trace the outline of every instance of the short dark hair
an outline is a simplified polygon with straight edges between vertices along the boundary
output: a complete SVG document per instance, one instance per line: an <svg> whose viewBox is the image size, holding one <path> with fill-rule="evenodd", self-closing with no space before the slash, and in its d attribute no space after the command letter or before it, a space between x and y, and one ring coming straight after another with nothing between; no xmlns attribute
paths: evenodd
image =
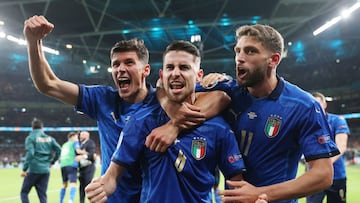
<svg viewBox="0 0 360 203"><path fill-rule="evenodd" d="M163 59L167 53L171 51L184 51L194 56L196 57L194 58L201 58L199 49L193 44L190 42L182 40L178 40L173 42L166 47L166 49L163 54Z"/></svg>
<svg viewBox="0 0 360 203"><path fill-rule="evenodd" d="M134 39L127 40L123 40L119 41L111 48L110 55L110 59L111 59L114 53L125 52L131 51L135 51L140 61L141 60L144 64L148 64L149 62L149 52L143 40L140 40L136 38L132 38Z"/></svg>
<svg viewBox="0 0 360 203"><path fill-rule="evenodd" d="M43 128L43 122L41 120L34 118L31 123L32 127L32 129L39 129Z"/></svg>

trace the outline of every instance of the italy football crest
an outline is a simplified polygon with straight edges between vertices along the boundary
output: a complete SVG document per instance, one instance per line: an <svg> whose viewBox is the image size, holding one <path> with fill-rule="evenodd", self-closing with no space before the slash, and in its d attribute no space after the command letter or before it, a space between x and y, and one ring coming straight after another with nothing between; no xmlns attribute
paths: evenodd
<svg viewBox="0 0 360 203"><path fill-rule="evenodd" d="M271 138L275 137L278 133L282 122L281 118L277 116L273 116L269 117L266 123L265 128L264 130L266 135L270 138Z"/></svg>
<svg viewBox="0 0 360 203"><path fill-rule="evenodd" d="M205 139L203 138L198 137L194 137L192 141L192 145L191 150L192 155L196 160L200 160L205 157L206 151L206 146L207 144Z"/></svg>

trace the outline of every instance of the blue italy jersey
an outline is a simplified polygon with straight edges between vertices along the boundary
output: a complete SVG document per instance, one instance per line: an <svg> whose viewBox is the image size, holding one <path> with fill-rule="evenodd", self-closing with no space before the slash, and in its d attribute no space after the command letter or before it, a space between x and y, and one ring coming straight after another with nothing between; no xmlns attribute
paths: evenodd
<svg viewBox="0 0 360 203"><path fill-rule="evenodd" d="M120 134L127 122L133 113L142 107L146 106L156 100L155 89L148 86L149 92L144 101L133 104L128 103L120 98L117 90L110 87L102 86L89 86L79 85L79 93L78 102L75 109L86 114L93 119L97 120L98 125L101 151L101 157L102 165L101 174L104 174L110 164L112 155L116 148ZM132 169L126 173L122 182L112 196L110 196L107 202L137 202L139 198L141 189L141 173L140 169Z"/></svg>
<svg viewBox="0 0 360 203"><path fill-rule="evenodd" d="M329 126L322 110L320 106L312 96L298 87L286 81L282 78L278 77L278 83L276 87L268 97L262 98L255 98L244 88L238 86L235 81L226 81L218 83L213 89L225 91L231 96L232 102L228 117L230 122L233 126L237 139L247 170L243 178L255 186L261 186L270 185L290 180L296 178L298 163L302 154L304 154L306 161L335 156L339 153L335 143L332 139ZM283 202L295 202L298 200L282 201Z"/></svg>
<svg viewBox="0 0 360 203"><path fill-rule="evenodd" d="M350 135L350 130L347 124L346 120L338 115L327 113L327 119L331 129L333 132L335 136L334 139L335 140L337 134L344 133L348 135ZM333 163L334 171L334 180L345 179L346 177L346 169L345 160L344 156L341 156L337 161Z"/></svg>
<svg viewBox="0 0 360 203"><path fill-rule="evenodd" d="M158 153L150 150L144 146L146 137L153 129L166 123L169 119L159 105L155 105L149 108L139 110L131 119L121 135L119 147L114 154L113 162L128 167L140 162L143 173L143 189L141 198L141 202L182 202L211 202L211 197L208 196L215 181L214 175L217 164L226 178L230 178L241 173L245 170L243 161L236 143L235 136L227 123L220 117L216 117L205 122L200 126L195 129L180 133L174 144L169 147L165 153Z"/></svg>

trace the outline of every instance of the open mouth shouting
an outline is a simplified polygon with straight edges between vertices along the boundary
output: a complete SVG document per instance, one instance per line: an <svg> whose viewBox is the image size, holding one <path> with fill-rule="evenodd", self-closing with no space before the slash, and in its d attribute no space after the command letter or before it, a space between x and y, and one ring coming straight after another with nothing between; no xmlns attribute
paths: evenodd
<svg viewBox="0 0 360 203"><path fill-rule="evenodd" d="M169 86L170 90L172 90L173 93L178 93L184 88L184 84L182 82L178 81L172 81Z"/></svg>
<svg viewBox="0 0 360 203"><path fill-rule="evenodd" d="M118 81L118 85L120 89L124 89L129 88L131 81L130 79L126 77L121 77L123 78L119 78Z"/></svg>
<svg viewBox="0 0 360 203"><path fill-rule="evenodd" d="M239 67L237 67L237 76L239 79L243 79L246 75L247 74L247 70L243 68Z"/></svg>

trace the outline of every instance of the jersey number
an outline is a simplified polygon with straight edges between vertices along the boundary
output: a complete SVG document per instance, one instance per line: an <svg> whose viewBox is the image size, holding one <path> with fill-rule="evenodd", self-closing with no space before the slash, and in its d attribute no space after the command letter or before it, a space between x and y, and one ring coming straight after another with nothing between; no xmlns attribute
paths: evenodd
<svg viewBox="0 0 360 203"><path fill-rule="evenodd" d="M178 156L176 160L174 165L178 172L181 172L184 168L186 161L187 158L186 157L182 151L180 149L178 155Z"/></svg>
<svg viewBox="0 0 360 203"><path fill-rule="evenodd" d="M248 155L249 149L253 139L254 134L252 132L248 132L244 130L241 130L241 134L238 138L238 140L239 148L243 155L246 156Z"/></svg>

